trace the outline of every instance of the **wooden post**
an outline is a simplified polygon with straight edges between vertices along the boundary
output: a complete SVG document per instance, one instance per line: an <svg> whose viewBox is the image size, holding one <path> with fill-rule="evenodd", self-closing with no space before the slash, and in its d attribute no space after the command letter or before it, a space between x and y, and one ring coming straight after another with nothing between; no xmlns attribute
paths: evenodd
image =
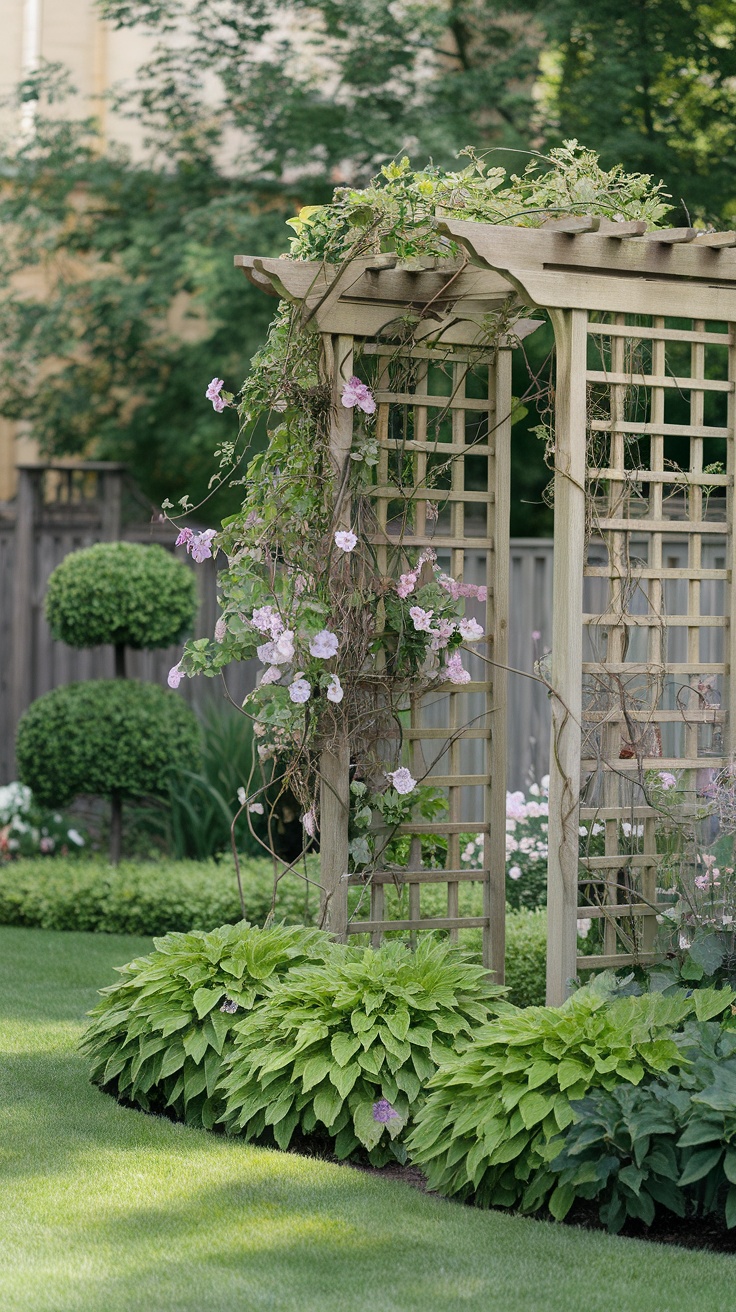
<svg viewBox="0 0 736 1312"><path fill-rule="evenodd" d="M506 851L506 781L508 677L506 668L509 654L510 486L511 413L512 399L512 355L510 350L499 350L497 354L495 388L495 427L490 438L495 452L492 464L496 474L493 482L494 500L492 508L493 530L492 577L487 580L492 589L487 602L488 629L492 642L492 696L488 701L489 762L490 785L487 790L485 818L489 823L487 864L489 873L488 900L489 930L484 936L484 964L494 972L494 982L503 984L505 975Z"/></svg>
<svg viewBox="0 0 736 1312"><path fill-rule="evenodd" d="M347 736L332 750L322 752L320 759L320 853L321 923L341 942L347 941L347 893L349 806L349 749ZM352 410L342 406L340 401L343 385L353 373L353 339L349 336L323 338L327 366L332 375L332 399L330 449L336 495L339 499L333 529L350 529L351 501L345 483L352 441Z"/></svg>
<svg viewBox="0 0 736 1312"><path fill-rule="evenodd" d="M585 539L586 393L587 312L583 310L550 310L557 351L555 447L552 684L549 810L547 994L547 1005L560 1005L566 998L577 968L577 926L582 690L582 616Z"/></svg>
<svg viewBox="0 0 736 1312"><path fill-rule="evenodd" d="M12 696L10 718L10 777L14 779L16 770L14 744L18 721L31 702L33 694L32 680L33 662L33 612L35 601L34 539L39 475L34 470L23 468L18 470L18 490L16 498L15 538L13 592L13 629Z"/></svg>

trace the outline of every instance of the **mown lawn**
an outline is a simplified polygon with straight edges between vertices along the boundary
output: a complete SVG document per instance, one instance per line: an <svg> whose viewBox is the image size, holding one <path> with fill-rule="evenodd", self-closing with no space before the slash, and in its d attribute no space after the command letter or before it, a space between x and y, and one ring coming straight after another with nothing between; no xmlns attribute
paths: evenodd
<svg viewBox="0 0 736 1312"><path fill-rule="evenodd" d="M113 966L144 950L147 941L125 937L0 928L0 1308L7 1312L315 1312L643 1312L730 1312L736 1295L736 1263L730 1257L668 1248L465 1208L421 1195L410 1188L307 1158L258 1150L119 1107L89 1085L76 1045L96 989L113 979Z"/></svg>

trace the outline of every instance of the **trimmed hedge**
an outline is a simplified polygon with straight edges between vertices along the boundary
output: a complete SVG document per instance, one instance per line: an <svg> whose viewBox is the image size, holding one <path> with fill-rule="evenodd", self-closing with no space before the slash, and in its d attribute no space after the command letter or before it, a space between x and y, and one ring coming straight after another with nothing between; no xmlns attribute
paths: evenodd
<svg viewBox="0 0 736 1312"><path fill-rule="evenodd" d="M199 725L194 714L178 694L153 684L124 679L86 681L59 687L37 699L20 718L16 746L20 780L30 786L37 802L52 807L64 807L79 795L109 796L116 791L126 796L154 796L168 793L168 772L172 763L185 761L191 769L199 764L201 745Z"/></svg>
<svg viewBox="0 0 736 1312"><path fill-rule="evenodd" d="M0 923L52 929L159 936L172 931L207 930L239 920L241 914L232 860L135 862L125 861L115 868L103 860L54 858L22 859L0 866ZM546 912L524 910L507 914L507 998L518 1006L541 1005L545 1000ZM318 892L291 873L279 883L275 917L289 924L314 923L318 909ZM246 910L250 922L262 925L271 907L273 872L270 861L241 858ZM470 930L461 942L480 955L480 934ZM318 858L309 858L309 878L318 881Z"/></svg>
<svg viewBox="0 0 736 1312"><path fill-rule="evenodd" d="M177 643L194 624L197 606L196 581L192 570L161 546L113 542L97 544L68 554L50 575L45 602L46 615L54 638L78 648L108 644L123 645L138 649L163 648Z"/></svg>

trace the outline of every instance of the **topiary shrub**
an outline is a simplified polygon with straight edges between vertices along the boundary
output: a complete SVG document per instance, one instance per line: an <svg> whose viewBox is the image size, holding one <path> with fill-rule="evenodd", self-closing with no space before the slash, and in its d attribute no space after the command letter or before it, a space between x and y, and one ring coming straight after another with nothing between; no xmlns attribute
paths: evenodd
<svg viewBox="0 0 736 1312"><path fill-rule="evenodd" d="M178 642L194 622L197 606L196 582L192 572L183 562L159 545L146 545L124 542L98 543L67 555L50 575L44 608L53 637L74 647L92 647L104 644L141 649L163 648Z"/></svg>
<svg viewBox="0 0 736 1312"><path fill-rule="evenodd" d="M37 800L43 805L64 806L79 794L138 796L161 795L167 791L167 771L173 760L199 761L199 728L194 714L176 693L153 684L117 679L77 683L55 689L35 701L22 716L17 735L16 750L20 779L29 786Z"/></svg>
<svg viewBox="0 0 736 1312"><path fill-rule="evenodd" d="M404 1133L422 1102L426 1083L453 1048L465 1048L503 990L490 985L483 967L469 964L458 949L427 936L412 953L401 943L389 942L377 950L334 947L324 963L292 970L273 992L235 1029L233 1050L221 1086L227 1100L224 1121L229 1132L251 1139L272 1139L285 1150L295 1134L321 1137L341 1159L357 1154L380 1166L392 1158L405 1161Z"/></svg>
<svg viewBox="0 0 736 1312"><path fill-rule="evenodd" d="M267 993L290 967L324 955L332 941L320 930L278 925L261 930L242 922L205 933L170 934L155 942L155 951L121 968L122 981L102 991L102 1000L90 1013L94 1020L81 1045L92 1060L90 1078L107 1091L146 1110L170 1112L188 1123L212 1128L224 1108L217 1087L222 1064L231 1049L233 1025Z"/></svg>
<svg viewBox="0 0 736 1312"><path fill-rule="evenodd" d="M476 1034L472 1046L462 1053L450 1056L431 1081L428 1097L407 1145L413 1161L425 1171L430 1187L444 1194L473 1199L480 1206L520 1207L528 1212L540 1209L552 1193L550 1208L555 1213L555 1179L547 1167L547 1158L558 1150L549 1144L575 1119L571 1103L584 1098L593 1089L638 1084L646 1074L660 1075L683 1064L683 1053L672 1037L690 1014L704 1021L725 1011L736 996L729 990L702 990L691 995L681 990L669 996L655 993L611 999L604 993L605 979L578 991L561 1008L533 1007L502 1016Z"/></svg>

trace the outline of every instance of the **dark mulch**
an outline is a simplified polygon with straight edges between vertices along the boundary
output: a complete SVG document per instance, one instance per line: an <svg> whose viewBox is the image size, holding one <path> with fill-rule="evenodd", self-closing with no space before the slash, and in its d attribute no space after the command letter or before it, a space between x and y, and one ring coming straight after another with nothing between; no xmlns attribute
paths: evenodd
<svg viewBox="0 0 736 1312"><path fill-rule="evenodd" d="M717 1252L736 1254L736 1229L729 1230L714 1217L683 1219L664 1211L649 1228L639 1222L631 1221L620 1232L622 1236L663 1244L671 1244L692 1249L702 1249ZM380 1168L348 1162L344 1164L361 1171L387 1179L402 1182L432 1196L440 1196L428 1189L426 1178L418 1167L409 1165L403 1166L395 1162ZM596 1207L579 1203L574 1206L564 1224L591 1230L604 1230L599 1221ZM549 1218L532 1217L536 1222L550 1224Z"/></svg>

